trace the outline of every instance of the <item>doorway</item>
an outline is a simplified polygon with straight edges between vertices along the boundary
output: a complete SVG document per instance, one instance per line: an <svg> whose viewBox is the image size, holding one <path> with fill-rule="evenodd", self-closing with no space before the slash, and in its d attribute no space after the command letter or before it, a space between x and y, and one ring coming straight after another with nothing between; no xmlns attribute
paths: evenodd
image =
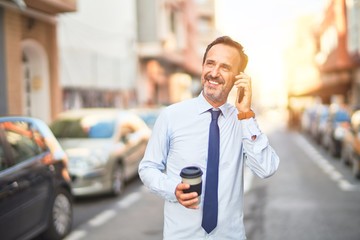
<svg viewBox="0 0 360 240"><path fill-rule="evenodd" d="M50 120L51 113L50 104L51 98L50 100L49 67L48 58L46 53L43 47L36 41L31 39L27 39L22 42L22 55L23 73L23 87L22 91L23 95L23 115L39 118L44 121L48 123L51 119Z"/></svg>

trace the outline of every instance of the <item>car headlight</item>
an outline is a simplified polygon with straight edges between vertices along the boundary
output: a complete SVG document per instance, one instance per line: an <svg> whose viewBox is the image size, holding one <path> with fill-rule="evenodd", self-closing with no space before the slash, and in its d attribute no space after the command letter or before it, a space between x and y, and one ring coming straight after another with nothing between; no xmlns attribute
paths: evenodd
<svg viewBox="0 0 360 240"><path fill-rule="evenodd" d="M92 155L88 157L85 161L88 168L97 168L102 166L103 164L103 162L96 156Z"/></svg>
<svg viewBox="0 0 360 240"><path fill-rule="evenodd" d="M81 170L94 169L103 167L104 163L100 158L95 155L87 155L89 156L74 157L70 156L69 159L69 168L72 169L77 169Z"/></svg>
<svg viewBox="0 0 360 240"><path fill-rule="evenodd" d="M337 127L334 132L334 138L337 140L342 140L344 138L345 132L343 128L341 127Z"/></svg>

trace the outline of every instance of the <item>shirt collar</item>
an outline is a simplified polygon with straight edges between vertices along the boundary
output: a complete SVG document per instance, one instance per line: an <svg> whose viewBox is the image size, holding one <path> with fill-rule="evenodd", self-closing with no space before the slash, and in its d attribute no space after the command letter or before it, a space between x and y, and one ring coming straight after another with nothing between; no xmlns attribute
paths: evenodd
<svg viewBox="0 0 360 240"><path fill-rule="evenodd" d="M213 106L207 101L203 95L203 94L202 90L201 92L197 98L198 106L198 113L201 114L213 108ZM227 103L224 104L219 107L220 111L221 109L222 114L225 118L229 115L230 115L231 104Z"/></svg>

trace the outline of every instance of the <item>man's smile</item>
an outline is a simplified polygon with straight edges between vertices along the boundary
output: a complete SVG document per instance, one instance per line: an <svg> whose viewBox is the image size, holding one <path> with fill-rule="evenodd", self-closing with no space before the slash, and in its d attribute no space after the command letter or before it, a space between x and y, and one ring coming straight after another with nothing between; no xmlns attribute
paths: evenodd
<svg viewBox="0 0 360 240"><path fill-rule="evenodd" d="M214 85L218 85L220 83L215 81L210 80L209 79L209 83Z"/></svg>
<svg viewBox="0 0 360 240"><path fill-rule="evenodd" d="M223 82L221 78L217 77L206 76L205 79L211 86L216 86L222 84L223 84Z"/></svg>

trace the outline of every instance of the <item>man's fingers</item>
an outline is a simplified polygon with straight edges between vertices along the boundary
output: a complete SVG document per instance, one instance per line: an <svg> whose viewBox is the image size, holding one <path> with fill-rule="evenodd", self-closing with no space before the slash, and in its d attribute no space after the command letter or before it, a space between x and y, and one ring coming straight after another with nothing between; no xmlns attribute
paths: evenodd
<svg viewBox="0 0 360 240"><path fill-rule="evenodd" d="M179 203L183 205L185 207L194 209L198 208L197 204L199 200L196 192L191 192L193 193L186 193L180 194L179 198L178 199Z"/></svg>
<svg viewBox="0 0 360 240"><path fill-rule="evenodd" d="M199 207L195 205L198 203L198 195L196 192L184 193L183 191L190 188L190 185L188 184L181 183L176 187L176 191L175 194L178 201L181 204L185 207L195 209Z"/></svg>
<svg viewBox="0 0 360 240"><path fill-rule="evenodd" d="M182 191L190 188L190 185L185 183L182 183L178 184L176 189L180 191Z"/></svg>

